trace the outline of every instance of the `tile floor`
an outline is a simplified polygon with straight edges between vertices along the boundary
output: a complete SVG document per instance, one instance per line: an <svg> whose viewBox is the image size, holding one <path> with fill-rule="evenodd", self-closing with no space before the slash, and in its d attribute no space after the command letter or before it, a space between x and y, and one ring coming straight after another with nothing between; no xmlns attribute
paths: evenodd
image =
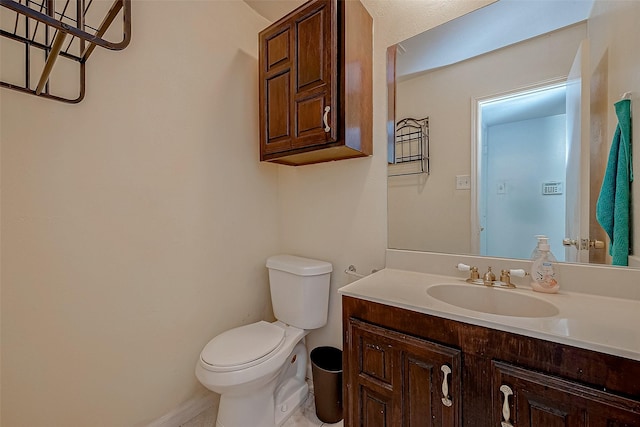
<svg viewBox="0 0 640 427"><path fill-rule="evenodd" d="M325 427L334 426L339 427L343 427L343 421L333 424L324 423L318 419L315 412L314 395L310 392L308 398L297 411L293 413L291 417L281 426L284 427L316 427L320 426Z"/></svg>
<svg viewBox="0 0 640 427"><path fill-rule="evenodd" d="M333 424L324 423L317 418L315 412L314 395L310 392L307 399L303 404L281 427L328 427L330 426L343 427L343 421ZM181 425L180 427L215 427L215 408L205 411L189 421Z"/></svg>

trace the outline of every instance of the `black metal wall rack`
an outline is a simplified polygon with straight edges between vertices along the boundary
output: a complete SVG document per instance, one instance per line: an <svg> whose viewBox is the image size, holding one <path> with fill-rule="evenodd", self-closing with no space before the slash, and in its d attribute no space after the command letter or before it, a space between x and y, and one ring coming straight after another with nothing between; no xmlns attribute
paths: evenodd
<svg viewBox="0 0 640 427"><path fill-rule="evenodd" d="M420 174L429 174L430 168L429 145L429 116L421 119L407 118L398 121L395 130L395 140L393 158L393 162L390 166L388 176L398 176Z"/></svg>
<svg viewBox="0 0 640 427"><path fill-rule="evenodd" d="M87 60L97 46L112 50L122 50L129 44L131 36L131 0L116 0L112 4L101 0L0 0L0 33L3 50L22 51L23 56L19 64L3 67L0 86L26 93L67 103L78 103L85 97L85 69ZM51 75L54 65L59 58L70 61L76 68L75 73L79 77L75 93L71 95L58 93L52 88ZM105 39L106 34L116 38L119 31L111 25L117 20L122 21L122 40L114 42ZM17 55L12 55L12 63ZM5 72L7 68L14 73Z"/></svg>

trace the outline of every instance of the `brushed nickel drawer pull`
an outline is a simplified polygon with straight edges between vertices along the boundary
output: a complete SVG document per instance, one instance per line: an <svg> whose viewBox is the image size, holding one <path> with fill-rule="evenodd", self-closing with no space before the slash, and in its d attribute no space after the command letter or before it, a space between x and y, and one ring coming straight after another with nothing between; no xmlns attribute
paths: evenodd
<svg viewBox="0 0 640 427"><path fill-rule="evenodd" d="M328 115L331 109L331 107L330 106L326 106L324 110L324 112L323 121L325 126L324 131L328 133L331 129L328 123Z"/></svg>
<svg viewBox="0 0 640 427"><path fill-rule="evenodd" d="M448 385L448 375L452 373L451 369L446 365L442 365L441 370L444 374L442 385L442 394L443 396L441 400L444 405L448 407L452 406L452 400L450 399Z"/></svg>

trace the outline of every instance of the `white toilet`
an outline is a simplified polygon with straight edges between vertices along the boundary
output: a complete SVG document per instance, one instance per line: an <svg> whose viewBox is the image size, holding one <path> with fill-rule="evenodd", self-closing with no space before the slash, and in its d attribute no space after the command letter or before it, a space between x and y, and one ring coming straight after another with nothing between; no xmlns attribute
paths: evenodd
<svg viewBox="0 0 640 427"><path fill-rule="evenodd" d="M277 321L272 323L261 321L224 332L211 340L202 351L196 367L196 376L205 387L221 395L216 427L279 427L307 397L308 389L305 379L307 368L307 354L304 338L309 331L324 326L327 320L330 283L331 263L288 255L278 255L268 258L267 263L273 309Z"/></svg>

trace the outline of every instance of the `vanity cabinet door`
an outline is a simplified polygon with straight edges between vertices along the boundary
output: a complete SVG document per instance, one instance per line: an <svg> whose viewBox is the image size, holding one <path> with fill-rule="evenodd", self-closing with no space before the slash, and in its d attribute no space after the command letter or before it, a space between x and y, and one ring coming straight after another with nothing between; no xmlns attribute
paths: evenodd
<svg viewBox="0 0 640 427"><path fill-rule="evenodd" d="M458 350L379 327L351 318L348 324L345 356L346 388L346 425L363 427L392 426L416 427L420 426L439 427L460 426L461 396L461 356Z"/></svg>
<svg viewBox="0 0 640 427"><path fill-rule="evenodd" d="M394 383L398 382L394 377L394 369L397 369L400 350L396 342L378 331L373 331L365 326L352 323L352 333L350 341L354 345L347 347L347 387L350 397L348 401L352 403L352 416L346 417L353 422L352 426L367 427L382 427L399 425L401 421L400 414L400 401L396 398L397 390L394 390Z"/></svg>
<svg viewBox="0 0 640 427"><path fill-rule="evenodd" d="M640 427L640 402L620 397L570 381L495 361L492 364L493 378L492 383L493 425L506 427Z"/></svg>

